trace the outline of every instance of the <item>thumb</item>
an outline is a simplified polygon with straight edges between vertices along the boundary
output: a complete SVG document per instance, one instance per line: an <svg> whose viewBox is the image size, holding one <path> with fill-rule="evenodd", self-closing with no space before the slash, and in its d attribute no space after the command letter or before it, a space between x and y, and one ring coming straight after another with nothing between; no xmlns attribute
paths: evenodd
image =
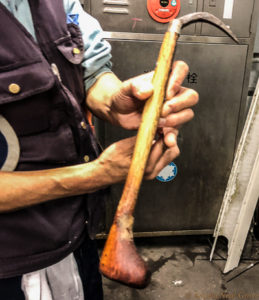
<svg viewBox="0 0 259 300"><path fill-rule="evenodd" d="M153 72L135 77L124 82L123 83L122 90L124 94L124 95L134 97L138 99L139 100L145 100L152 95L153 91L153 87L152 82Z"/></svg>

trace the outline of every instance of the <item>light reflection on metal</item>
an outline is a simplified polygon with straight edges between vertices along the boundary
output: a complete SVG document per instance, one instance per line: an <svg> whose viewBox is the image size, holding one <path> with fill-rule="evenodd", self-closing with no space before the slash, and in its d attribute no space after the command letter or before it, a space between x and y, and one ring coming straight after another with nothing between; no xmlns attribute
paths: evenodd
<svg viewBox="0 0 259 300"><path fill-rule="evenodd" d="M119 14L129 14L129 10L125 8L105 7L103 10L104 13Z"/></svg>
<svg viewBox="0 0 259 300"><path fill-rule="evenodd" d="M236 153L233 165L226 190L223 201L214 233L215 238L210 257L211 261L215 250L218 236L224 236L229 240L228 249L228 258L225 266L224 273L226 273L232 270L238 266L245 243L259 195L259 187L258 183L259 173L259 81L258 79L257 87L251 105L239 144Z"/></svg>

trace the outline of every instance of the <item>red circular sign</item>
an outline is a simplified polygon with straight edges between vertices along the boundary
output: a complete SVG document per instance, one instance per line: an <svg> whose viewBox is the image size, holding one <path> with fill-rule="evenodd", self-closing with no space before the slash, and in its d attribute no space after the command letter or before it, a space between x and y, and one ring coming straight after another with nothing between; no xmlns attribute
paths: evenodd
<svg viewBox="0 0 259 300"><path fill-rule="evenodd" d="M180 9L180 0L147 0L147 8L150 15L155 21L162 23L166 23L176 18L179 13Z"/></svg>

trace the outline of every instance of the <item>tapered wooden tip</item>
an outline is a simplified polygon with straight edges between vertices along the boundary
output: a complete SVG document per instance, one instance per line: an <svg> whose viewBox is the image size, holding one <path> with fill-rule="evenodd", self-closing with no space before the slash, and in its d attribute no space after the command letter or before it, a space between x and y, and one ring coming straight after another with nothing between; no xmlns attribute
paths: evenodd
<svg viewBox="0 0 259 300"><path fill-rule="evenodd" d="M122 227L115 221L112 226L107 240L101 257L100 264L100 270L102 274L110 279L114 280L129 286L137 288L143 288L147 286L150 281L151 274L148 270L146 265L142 258L140 257L134 244L131 231L128 227L121 229Z"/></svg>

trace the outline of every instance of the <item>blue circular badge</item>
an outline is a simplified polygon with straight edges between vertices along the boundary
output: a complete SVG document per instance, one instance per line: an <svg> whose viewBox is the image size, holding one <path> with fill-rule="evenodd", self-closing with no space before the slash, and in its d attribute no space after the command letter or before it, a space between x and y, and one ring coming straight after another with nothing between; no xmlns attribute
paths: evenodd
<svg viewBox="0 0 259 300"><path fill-rule="evenodd" d="M177 175L178 170L176 164L173 162L172 162L163 169L160 172L156 178L158 180L162 182L168 182L173 180Z"/></svg>
<svg viewBox="0 0 259 300"><path fill-rule="evenodd" d="M5 171L13 171L17 165L18 161L19 161L20 151L19 142L17 137L13 129L6 119L1 115L0 116L0 170Z"/></svg>

